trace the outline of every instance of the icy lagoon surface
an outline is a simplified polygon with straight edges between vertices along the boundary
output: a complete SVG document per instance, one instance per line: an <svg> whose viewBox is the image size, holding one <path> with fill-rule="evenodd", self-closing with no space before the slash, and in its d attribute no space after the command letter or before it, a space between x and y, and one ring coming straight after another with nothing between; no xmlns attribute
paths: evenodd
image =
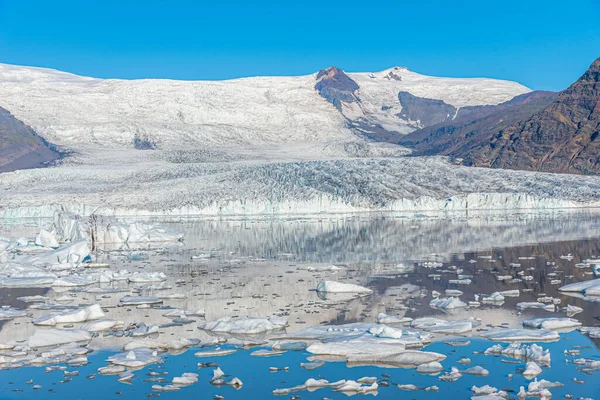
<svg viewBox="0 0 600 400"><path fill-rule="evenodd" d="M56 281L31 287L1 287L0 292L3 319L0 323L0 398L37 398L45 396L67 399L147 398L254 399L275 398L338 399L353 395L383 398L435 398L442 395L463 399L488 394L488 399L527 397L538 398L600 398L600 331L586 328L600 326L600 296L592 290L558 291L565 285L594 279L595 260L600 258L600 213L568 213L549 215L484 215L428 218L376 215L280 220L209 220L162 223L186 234L183 243L105 246L93 251L94 261L77 274L127 270L127 278L78 286L57 286ZM33 239L48 221L10 221L0 224L0 237ZM66 330L90 336L77 344L35 348L41 339L59 340ZM29 244L12 250L7 258L43 252ZM315 292L322 280L324 286L344 293ZM94 316L94 304L100 305L103 317ZM73 271L62 274L72 283Z"/></svg>

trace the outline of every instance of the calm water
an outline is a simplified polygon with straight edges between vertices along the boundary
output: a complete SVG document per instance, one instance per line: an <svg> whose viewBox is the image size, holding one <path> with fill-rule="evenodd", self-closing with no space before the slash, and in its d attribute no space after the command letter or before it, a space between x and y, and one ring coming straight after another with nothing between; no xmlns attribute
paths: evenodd
<svg viewBox="0 0 600 400"><path fill-rule="evenodd" d="M585 326L599 326L600 304L560 294L557 289L564 284L593 278L590 269L575 267L583 260L600 256L600 218L597 214L524 215L434 219L383 216L280 220L191 221L168 224L187 233L184 244L146 248L102 249L96 253L98 261L109 263L113 269L160 271L167 273L169 290L141 289L141 295L185 294L185 300L165 300L164 305L187 309L205 309L207 321L227 316L265 317L279 312L289 318L288 332L319 325L374 321L378 313L409 317L434 316L445 319L481 318L481 329L504 323L520 328L522 320L534 317L565 317L564 313L535 310L517 311L516 304L546 296L561 299L560 308L568 304L583 307L583 312L573 316ZM151 394L151 382L144 382L150 370L167 372L165 383L184 372L198 372L200 382L176 392L159 394L167 398L212 398L217 394L229 399L260 399L273 397L272 390L302 384L307 378L323 378L332 381L373 376L391 384L378 390L377 398L431 398L449 394L454 398L470 398L472 386L490 385L509 391L512 397L529 382L516 371L526 363L505 363L506 358L478 354L495 343L477 338L477 329L473 329L468 347L450 347L441 337L423 349L448 355L442 364L448 372L453 365L463 369L480 364L491 372L487 377L465 375L456 382L441 382L437 376L421 375L410 369L367 367L348 367L342 362L330 362L311 372L298 367L312 354L302 350L268 358L249 356L256 348L221 357L195 359L196 347L178 355L163 354L164 363L139 370L130 385L117 382L117 376L97 376L93 381L85 378L107 364L105 359L132 339L101 336L92 340L88 366L67 368L80 372L65 383L62 370L46 373L43 366L0 371L1 398L36 398L55 395L67 399L144 398ZM562 334L559 342L540 344L551 351L552 363L537 379L563 382L566 387L550 389L555 399L570 394L579 397L600 398L599 374L585 374L562 352L581 345L581 357L600 360L599 343L575 331ZM50 304L65 295L72 297L71 305L98 303L105 307L107 317L127 322L165 324L164 310L117 306L120 298L137 285L115 284L125 292L100 295L78 288L47 289L41 288L0 289L2 305L27 308L17 297L38 294L50 297ZM506 298L504 304L446 312L428 307L432 291L443 293L447 289L460 289L465 303L477 295L512 289L521 290L519 298ZM372 295L360 298L340 297L320 298L313 290L321 278L363 285L375 290ZM0 343L27 339L36 329L27 317L3 322ZM214 335L196 329L197 323L161 329L155 338L164 342L177 337L201 338L203 344L212 340ZM226 374L240 378L244 384L241 389L211 386L212 368L197 369L197 362L216 362ZM39 221L26 225L13 223L0 226L0 236L34 236ZM304 399L342 398L346 395L324 388L313 392L294 393ZM510 263L519 263L532 280L513 284L495 278L500 275L519 276ZM411 383L421 387L437 385L440 392L401 392L395 385ZM448 283L456 277L455 267L474 278L469 286ZM345 268L337 273L308 271L306 267L324 267L334 264ZM455 362L463 356L471 358L472 363L463 367ZM26 381L32 380L43 387L35 391ZM269 367L286 367L289 371L269 372ZM425 267L426 262L440 262L438 267ZM31 315L38 316L48 311L30 310ZM225 348L233 347L236 341L232 338ZM560 257L572 253L572 261Z"/></svg>

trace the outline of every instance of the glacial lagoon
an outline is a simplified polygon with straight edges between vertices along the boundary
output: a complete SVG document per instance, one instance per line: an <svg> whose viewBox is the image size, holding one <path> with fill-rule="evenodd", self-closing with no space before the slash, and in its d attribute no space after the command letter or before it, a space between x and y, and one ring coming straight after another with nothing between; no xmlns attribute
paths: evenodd
<svg viewBox="0 0 600 400"><path fill-rule="evenodd" d="M0 287L1 305L16 315L0 321L0 398L37 398L41 395L67 399L151 398L254 399L275 398L340 399L350 395L402 398L432 399L442 395L463 398L495 392L481 388L487 385L505 392L480 398L517 398L522 386L526 396L550 398L599 398L600 330L586 329L600 326L600 297L558 290L566 285L594 279L594 260L600 258L600 213L580 213L426 216L363 215L276 219L209 219L159 223L185 234L182 243L103 244L92 251L92 262L78 266L78 275L126 270L129 278L72 286ZM35 348L31 339L53 330L79 331L83 324L112 320L107 329L94 331L81 343ZM6 221L0 225L0 235L14 242L23 237L32 240L50 220ZM80 322L64 322L70 311L98 304L104 317ZM314 291L322 280L366 288L368 292L327 293ZM442 355L440 372L416 372L423 353ZM541 338L514 345L506 333L516 328ZM43 251L30 244L10 250L7 259ZM258 332L243 332L247 324L228 332L227 327L249 317ZM414 351L419 356L409 365L389 356ZM353 390L340 392L342 381L358 381ZM522 374L536 367L542 369L536 377ZM542 328L523 327L523 321L538 323ZM552 382L544 392L535 382ZM44 326L49 315L60 322ZM324 380L301 388L309 379ZM494 340L487 338L490 331L499 332ZM219 324L221 331L205 329ZM224 373L215 380L217 367ZM72 270L61 274L72 277Z"/></svg>

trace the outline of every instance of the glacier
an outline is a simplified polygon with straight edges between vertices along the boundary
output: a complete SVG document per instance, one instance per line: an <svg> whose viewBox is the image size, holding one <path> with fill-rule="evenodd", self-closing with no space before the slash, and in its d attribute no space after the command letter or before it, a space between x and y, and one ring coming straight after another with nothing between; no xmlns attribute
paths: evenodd
<svg viewBox="0 0 600 400"><path fill-rule="evenodd" d="M403 131L411 123L398 117L398 91L406 91L425 98L438 99L457 107L497 104L530 90L518 83L488 79L428 77L400 67L374 73L347 73L359 85L360 110L353 116L329 103L315 91L316 74L297 77L256 77L221 81L129 80L89 78L49 69L0 64L0 105L34 128L42 137L64 149L68 154L57 166L0 174L0 218L51 218L57 211L77 214L128 217L172 216L179 217L250 215L264 216L384 211L407 213L489 210L513 211L600 207L600 177L579 176L465 167L444 157L410 157L409 150L398 145L368 141L352 128L351 118L363 118L387 128ZM136 150L132 142L136 136L146 137L157 143L157 150ZM113 226L105 241L127 241L123 227Z"/></svg>

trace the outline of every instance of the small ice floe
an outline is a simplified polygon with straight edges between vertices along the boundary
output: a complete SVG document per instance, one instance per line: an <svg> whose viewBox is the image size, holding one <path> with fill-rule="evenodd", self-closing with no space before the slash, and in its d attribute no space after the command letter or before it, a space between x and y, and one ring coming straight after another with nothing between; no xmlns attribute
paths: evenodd
<svg viewBox="0 0 600 400"><path fill-rule="evenodd" d="M355 353L347 355L347 361L348 365L353 365L357 366L362 365L380 365L407 368L415 368L423 364L427 364L432 362L445 360L446 356L440 353L411 350L398 351L397 349L387 349L387 353L382 352L378 353Z"/></svg>
<svg viewBox="0 0 600 400"><path fill-rule="evenodd" d="M325 362L321 360L316 360L314 361L305 363L301 363L300 366L302 368L308 370L312 370L317 369L325 365Z"/></svg>
<svg viewBox="0 0 600 400"><path fill-rule="evenodd" d="M131 381L135 376L135 374L133 372L127 371L120 374L119 373L119 377L117 380L118 382L123 383L131 383Z"/></svg>
<svg viewBox="0 0 600 400"><path fill-rule="evenodd" d="M546 304L539 302L519 302L521 303L517 303L516 307L520 310L531 309L539 309L548 311L553 312L555 311L555 305L553 304Z"/></svg>
<svg viewBox="0 0 600 400"><path fill-rule="evenodd" d="M180 377L175 377L171 380L173 385L184 386L188 386L194 384L198 382L198 374L194 373L183 373Z"/></svg>
<svg viewBox="0 0 600 400"><path fill-rule="evenodd" d="M174 318L184 318L188 317L193 316L203 317L205 315L205 311L203 310L190 310L176 309L172 309L162 314L164 317L173 319Z"/></svg>
<svg viewBox="0 0 600 400"><path fill-rule="evenodd" d="M120 299L121 304L124 305L133 305L154 304L158 304L163 302L162 300L157 298L158 297L146 296L148 297L140 296L125 296Z"/></svg>
<svg viewBox="0 0 600 400"><path fill-rule="evenodd" d="M518 343L511 343L505 349L499 344L493 346L485 350L484 354L501 354L507 357L518 359L533 361L543 364L550 365L551 359L550 351L547 349L545 350L540 346L534 343L530 345Z"/></svg>
<svg viewBox="0 0 600 400"><path fill-rule="evenodd" d="M379 313L376 318L376 322L379 324L402 324L407 323L412 321L413 319L409 317L400 317L388 315L384 313Z"/></svg>
<svg viewBox="0 0 600 400"><path fill-rule="evenodd" d="M570 318L536 318L523 321L523 325L524 327L540 329L557 330L564 331L569 330L573 330L582 325L578 320Z"/></svg>
<svg viewBox="0 0 600 400"><path fill-rule="evenodd" d="M365 287L353 284L344 283L332 281L320 281L317 286L316 289L317 292L332 293L347 293L366 294L370 294L374 292L372 290Z"/></svg>
<svg viewBox="0 0 600 400"><path fill-rule="evenodd" d="M261 350L257 350L253 352L250 354L251 356L264 357L268 357L279 356L285 353L285 351L279 351L262 349Z"/></svg>
<svg viewBox="0 0 600 400"><path fill-rule="evenodd" d="M249 317L245 318L233 319L229 317L225 317L215 321L204 322L198 325L199 329L207 331L235 334L257 334L272 331L281 330L288 326L287 318L272 316L267 318L253 318Z"/></svg>
<svg viewBox="0 0 600 400"><path fill-rule="evenodd" d="M467 304L463 302L457 297L450 297L446 298L440 298L434 299L430 301L429 306L431 307L443 309L453 309L467 307Z"/></svg>
<svg viewBox="0 0 600 400"><path fill-rule="evenodd" d="M181 338L165 342L145 338L143 339L137 339L132 341L128 343L123 346L123 350L127 351L139 348L145 348L165 350L174 351L182 350L200 343L200 339L193 339Z"/></svg>
<svg viewBox="0 0 600 400"><path fill-rule="evenodd" d="M397 387L399 390L408 391L417 391L421 389L417 386L413 384L401 384L397 385Z"/></svg>
<svg viewBox="0 0 600 400"><path fill-rule="evenodd" d="M90 306L73 309L41 316L32 320L34 325L50 326L54 326L57 324L76 323L99 319L105 316L101 308L98 304L95 304Z"/></svg>
<svg viewBox="0 0 600 400"><path fill-rule="evenodd" d="M71 343L89 342L92 338L92 337L88 331L80 329L62 330L64 329L37 329L31 337L29 338L27 343L29 347L33 348L53 346Z"/></svg>
<svg viewBox="0 0 600 400"><path fill-rule="evenodd" d="M513 297L515 298L520 296L520 292L519 289L512 289L514 290L509 290L497 292L500 293L502 296L507 297Z"/></svg>
<svg viewBox="0 0 600 400"><path fill-rule="evenodd" d="M591 338L596 339L600 339L600 327L582 327L579 329L581 333L586 334Z"/></svg>
<svg viewBox="0 0 600 400"><path fill-rule="evenodd" d="M443 371L445 369L444 368L441 363L440 363L436 361L432 361L434 362L430 362L418 365L416 368L416 372L423 374L437 374Z"/></svg>
<svg viewBox="0 0 600 400"><path fill-rule="evenodd" d="M217 369L213 371L213 377L210 381L210 384L217 386L230 386L236 389L240 389L243 385L243 382L239 378L235 377L229 381L225 381L223 378L225 375L221 369L217 367Z"/></svg>
<svg viewBox="0 0 600 400"><path fill-rule="evenodd" d="M123 366L129 368L140 368L151 364L162 363L162 360L155 350L140 348L121 353L108 357L107 361L115 365Z"/></svg>
<svg viewBox="0 0 600 400"><path fill-rule="evenodd" d="M526 363L526 367L522 374L526 379L532 379L542 373L542 370L540 366L534 361L529 361Z"/></svg>
<svg viewBox="0 0 600 400"><path fill-rule="evenodd" d="M445 320L431 317L417 318L411 322L411 327L434 333L440 333L453 334L471 332L473 328L480 325L475 319L461 320Z"/></svg>
<svg viewBox="0 0 600 400"><path fill-rule="evenodd" d="M484 296L481 301L482 303L487 304L493 304L500 305L504 302L505 298L502 294L498 292L494 292L489 296Z"/></svg>
<svg viewBox="0 0 600 400"><path fill-rule="evenodd" d="M494 387L487 385L485 385L480 387L474 386L471 387L471 391L472 391L474 395L479 396L493 395L496 396L503 398L507 397L507 393L503 391L499 391L496 387ZM481 397L480 397L476 397L474 398L481 399Z"/></svg>
<svg viewBox="0 0 600 400"><path fill-rule="evenodd" d="M440 380L448 382L454 382L462 377L462 375L456 367L452 367L450 372L447 372L443 375L438 377Z"/></svg>
<svg viewBox="0 0 600 400"><path fill-rule="evenodd" d="M162 272L145 272L135 272L128 276L128 281L132 283L143 283L162 282L167 280L167 275Z"/></svg>
<svg viewBox="0 0 600 400"><path fill-rule="evenodd" d="M159 332L159 325L150 325L148 326L143 323L142 323L138 326L132 331L131 335L134 337L139 337L148 336Z"/></svg>
<svg viewBox="0 0 600 400"><path fill-rule="evenodd" d="M151 390L157 392L173 392L181 390L181 388L180 386L170 385L163 385L165 386L157 385L152 385Z"/></svg>
<svg viewBox="0 0 600 400"><path fill-rule="evenodd" d="M565 313L569 316L573 316L579 313L583 312L583 308L576 306L572 305L568 305L563 308L560 309L560 311Z"/></svg>
<svg viewBox="0 0 600 400"><path fill-rule="evenodd" d="M301 351L305 350L308 346L308 344L304 342L278 342L280 341L273 343L272 348L274 349L272 350L283 351Z"/></svg>
<svg viewBox="0 0 600 400"><path fill-rule="evenodd" d="M27 315L25 310L21 310L7 306L4 306L0 308L0 320L17 318L20 317L24 317Z"/></svg>
<svg viewBox="0 0 600 400"><path fill-rule="evenodd" d="M595 292L597 296L600 292L600 278L591 280L578 282L566 285L559 288L558 290L562 292L576 292L583 293L587 295L594 295Z"/></svg>
<svg viewBox="0 0 600 400"><path fill-rule="evenodd" d="M17 300L27 303L43 303L49 301L49 298L45 296L38 295L35 295L31 296L27 296L17 297Z"/></svg>
<svg viewBox="0 0 600 400"><path fill-rule="evenodd" d="M269 367L269 372L289 371L289 367L285 366L287 367Z"/></svg>
<svg viewBox="0 0 600 400"><path fill-rule="evenodd" d="M295 393L307 390L312 392L318 389L328 387L332 388L336 388L346 383L346 381L342 380L334 382L330 382L324 379L317 380L310 377L304 384L298 385L290 388L276 389L272 391L273 395L278 396L286 396L292 393Z"/></svg>
<svg viewBox="0 0 600 400"><path fill-rule="evenodd" d="M528 329L506 328L495 328L483 333L482 331L481 336L493 341L506 342L549 342L556 341L560 339L558 332L544 329Z"/></svg>
<svg viewBox="0 0 600 400"><path fill-rule="evenodd" d="M470 285L472 282L472 280L467 278L462 278L464 279L454 279L448 280L448 283L452 284L463 285Z"/></svg>
<svg viewBox="0 0 600 400"><path fill-rule="evenodd" d="M181 293L172 293L168 294L163 294L156 296L160 299L165 300L183 300L187 299L187 296L185 294Z"/></svg>
<svg viewBox="0 0 600 400"><path fill-rule="evenodd" d="M296 268L299 270L305 270L311 272L338 272L344 270L345 270L345 268L341 266L331 265L329 266L320 266L316 267L312 266L302 267L303 266Z"/></svg>
<svg viewBox="0 0 600 400"><path fill-rule="evenodd" d="M398 339L402 338L403 334L403 330L387 326L378 326L370 329L367 331L374 336L379 338L383 338Z"/></svg>
<svg viewBox="0 0 600 400"><path fill-rule="evenodd" d="M459 360L455 362L458 364L463 364L461 365L468 364L469 364L473 361L469 358L462 358Z"/></svg>
<svg viewBox="0 0 600 400"><path fill-rule="evenodd" d="M110 366L102 367L97 369L98 374L103 375L119 375L125 372L125 367L121 365L108 365Z"/></svg>
<svg viewBox="0 0 600 400"><path fill-rule="evenodd" d="M224 349L216 348L212 350L203 350L195 353L194 356L197 357L209 357L226 356L234 353L238 350L236 349Z"/></svg>
<svg viewBox="0 0 600 400"><path fill-rule="evenodd" d="M92 332L100 332L123 326L124 323L121 321L116 321L112 319L105 318L92 321L88 322L80 326L82 330L83 329Z"/></svg>
<svg viewBox="0 0 600 400"><path fill-rule="evenodd" d="M471 342L468 340L457 340L455 341L445 341L444 343L450 346L455 347L464 347L469 346Z"/></svg>
<svg viewBox="0 0 600 400"><path fill-rule="evenodd" d="M463 295L463 292L459 290L453 289L446 289L445 292L446 296L457 297Z"/></svg>
<svg viewBox="0 0 600 400"><path fill-rule="evenodd" d="M370 385L364 385L356 381L348 380L333 389L334 392L354 393L359 394L376 393L378 389L378 385L376 381Z"/></svg>
<svg viewBox="0 0 600 400"><path fill-rule="evenodd" d="M460 372L463 374L473 375L480 376L485 376L489 375L489 371L486 369L480 366L474 366L470 368L469 368Z"/></svg>

